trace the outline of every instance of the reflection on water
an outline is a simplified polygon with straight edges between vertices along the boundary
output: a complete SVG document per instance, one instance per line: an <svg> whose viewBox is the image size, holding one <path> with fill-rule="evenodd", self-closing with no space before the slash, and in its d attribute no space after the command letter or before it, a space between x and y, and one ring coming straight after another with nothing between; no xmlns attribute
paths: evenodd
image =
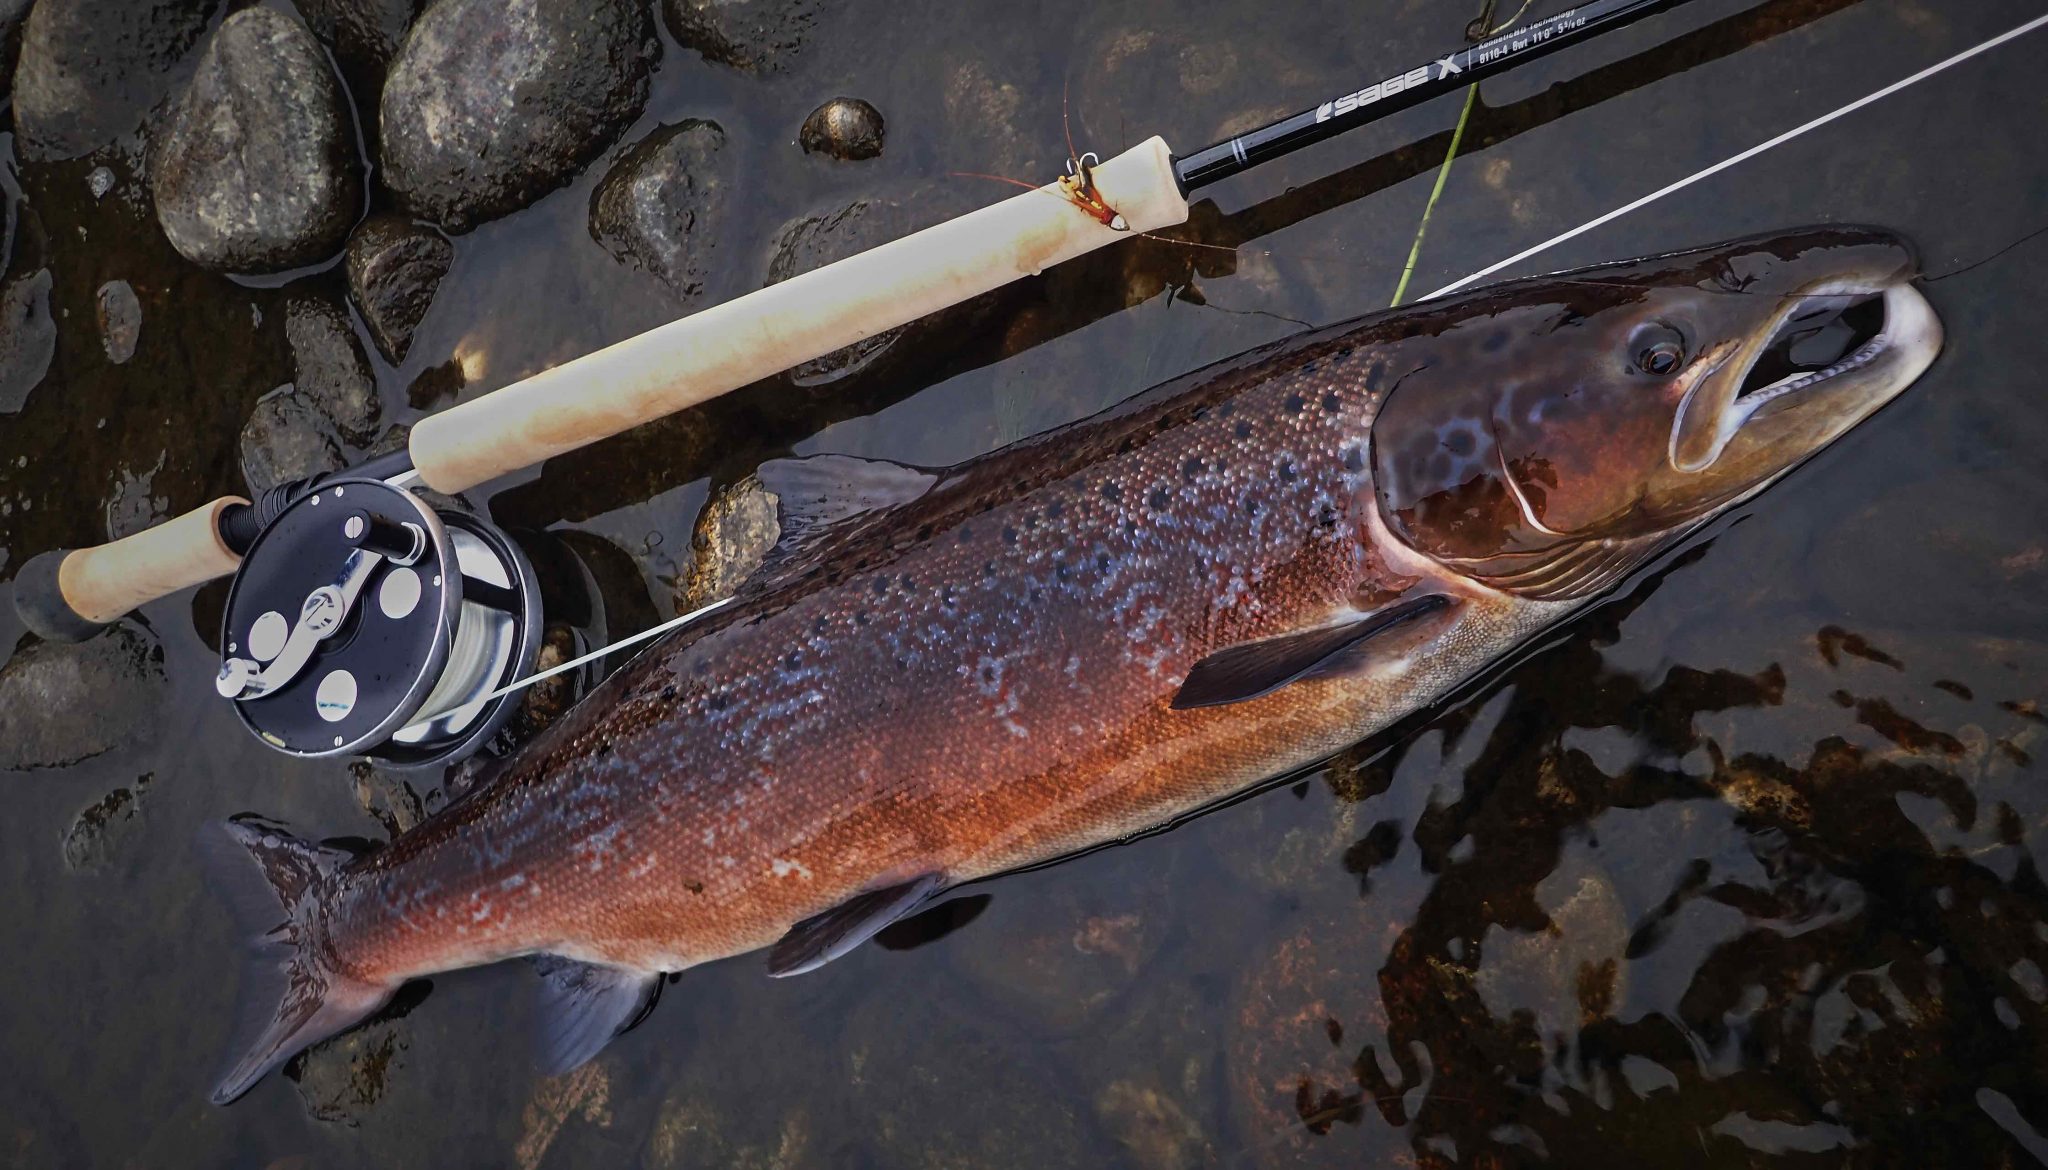
<svg viewBox="0 0 2048 1170"><path fill-rule="evenodd" d="M519 965L435 977L222 1111L202 1100L234 1003L235 940L188 847L201 822L252 809L314 831L381 842L442 805L467 778L285 760L249 743L206 688L220 589L156 604L95 659L42 656L0 604L0 653L38 686L0 714L9 815L0 822L0 1031L11 1074L0 1090L0 1165L1033 1166L1772 1164L2018 1165L2048 1157L2048 787L2048 492L2037 242L1932 288L1950 350L1905 398L1688 551L1464 695L1319 769L1163 833L965 890L814 976L769 982L751 957L682 974L647 1021L588 1068L548 1081L529 1069L532 979ZM1141 240L1029 282L980 325L840 386L767 385L554 462L478 503L536 536L564 646L598 643L671 612L701 502L772 455L827 450L933 464L968 457L1249 345L1385 304L1457 112L1451 98L1217 188L1181 235L1237 254ZM999 190L925 193L951 170L1044 175L1062 153L1061 92L1086 150L1157 132L1189 148L1441 47L1472 15L1413 0L1357 5L1005 4L853 5L819 16L803 57L781 74L722 71L667 44L648 112L627 138L684 117L717 117L751 186L727 218L714 296L758 285L786 225L867 198L933 217ZM342 298L338 272L257 288L186 267L154 231L134 141L83 160L8 166L5 304L28 324L0 387L0 578L42 548L93 542L239 487L237 434L258 398L289 379L285 297ZM2019 0L1955 7L1900 0L1700 0L1663 19L1486 85L1415 277L1431 288L2033 15ZM2039 226L2048 174L2028 151L2044 112L2021 45L1572 244L1553 267L1821 220L1872 220L1907 232L1938 271L1984 257ZM665 319L667 293L589 239L590 174L530 209L456 239L456 264L404 363L373 361L384 418L401 422ZM805 112L840 91L873 101L889 120L882 160L829 166L788 144ZM98 291L117 280L133 291L142 324L109 350Z"/></svg>

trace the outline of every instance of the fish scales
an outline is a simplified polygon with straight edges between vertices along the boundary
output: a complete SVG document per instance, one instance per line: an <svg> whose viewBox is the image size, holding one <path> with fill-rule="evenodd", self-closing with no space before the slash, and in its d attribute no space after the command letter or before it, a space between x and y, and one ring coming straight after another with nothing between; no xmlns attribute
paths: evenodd
<svg viewBox="0 0 2048 1170"><path fill-rule="evenodd" d="M1007 499L963 492L863 568L753 601L637 659L443 823L403 838L356 874L335 934L338 954L362 974L444 968L449 942L409 927L409 889L431 876L469 962L538 950L634 967L672 969L773 943L789 926L876 884L934 870L963 882L1154 825L1356 736L1355 714L1314 710L1293 699L1194 713L1167 710L1187 668L1214 647L1284 632L1365 590L1399 587L1364 520L1371 498L1362 441L1402 349L1351 329L1175 388L1150 408L1083 423L996 466L1013 478Z"/></svg>

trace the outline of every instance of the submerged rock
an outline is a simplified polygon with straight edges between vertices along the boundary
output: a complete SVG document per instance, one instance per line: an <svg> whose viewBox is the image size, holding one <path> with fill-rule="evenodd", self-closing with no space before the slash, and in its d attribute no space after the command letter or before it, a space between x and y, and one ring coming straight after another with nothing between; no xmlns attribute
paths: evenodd
<svg viewBox="0 0 2048 1170"><path fill-rule="evenodd" d="M112 854L133 831L139 812L141 796L154 781L153 773L145 773L131 785L117 788L81 812L65 835L62 852L67 866L75 871L95 870L106 865Z"/></svg>
<svg viewBox="0 0 2048 1170"><path fill-rule="evenodd" d="M262 492L282 482L317 473L340 470L348 464L343 444L361 449L376 440L381 408L367 357L340 308L313 297L295 297L286 307L286 336L291 351L294 379L260 397L240 436L242 472L251 492Z"/></svg>
<svg viewBox="0 0 2048 1170"><path fill-rule="evenodd" d="M339 471L348 463L338 443L330 433L324 419L298 396L294 384L287 382L261 397L239 435L241 469L251 497L284 482L322 472Z"/></svg>
<svg viewBox="0 0 2048 1170"><path fill-rule="evenodd" d="M0 770L25 770L67 766L137 742L152 726L147 716L160 702L164 676L161 650L125 626L116 626L80 644L30 642L0 668Z"/></svg>
<svg viewBox="0 0 2048 1170"><path fill-rule="evenodd" d="M102 285L96 295L97 314L103 347L109 361L117 365L126 363L135 354L142 322L142 306L132 287L126 281L114 280Z"/></svg>
<svg viewBox="0 0 2048 1170"><path fill-rule="evenodd" d="M25 21L13 89L14 123L23 156L32 160L80 156L138 128L145 114L169 91L177 64L202 35L219 0L37 0Z"/></svg>
<svg viewBox="0 0 2048 1170"><path fill-rule="evenodd" d="M862 160L879 156L884 145L885 125L882 115L872 104L860 99L841 96L831 99L812 112L801 125L798 141L806 153L820 153L842 160Z"/></svg>
<svg viewBox="0 0 2048 1170"><path fill-rule="evenodd" d="M362 195L358 159L338 83L319 44L299 21L268 8L249 8L228 17L210 43L152 153L150 181L160 224L178 252L198 265L224 271L275 271L311 263L335 252L360 210Z"/></svg>
<svg viewBox="0 0 2048 1170"><path fill-rule="evenodd" d="M40 269L9 280L0 292L0 414L15 414L47 373L56 351L57 334L49 303L53 280L49 269Z"/></svg>
<svg viewBox="0 0 2048 1170"><path fill-rule="evenodd" d="M393 60L381 99L383 177L404 209L456 231L519 209L566 182L637 117L647 98L649 72L660 50L644 0L527 0L509 5L498 0L434 0L420 16Z"/></svg>
<svg viewBox="0 0 2048 1170"><path fill-rule="evenodd" d="M1186 1170L1219 1164L1218 1154L1198 1123L1174 1095L1151 1083L1126 1079L1111 1083L1096 1096L1097 1117L1103 1128L1125 1148L1133 1164L1144 1170Z"/></svg>
<svg viewBox="0 0 2048 1170"><path fill-rule="evenodd" d="M6 92L11 85L20 45L22 29L31 5L31 0L0 0L0 92Z"/></svg>
<svg viewBox="0 0 2048 1170"><path fill-rule="evenodd" d="M305 296L293 298L286 308L285 332L292 359L294 383L298 396L328 421L351 445L364 446L374 440L382 413L368 359L343 310L325 300Z"/></svg>
<svg viewBox="0 0 2048 1170"><path fill-rule="evenodd" d="M861 199L829 214L801 218L787 225L777 237L768 267L768 283L775 283L972 210L978 204L966 188L934 184L900 198ZM794 386L849 388L856 377L866 384L898 378L935 364L957 351L994 313L1015 286L1005 286L797 366L782 376Z"/></svg>
<svg viewBox="0 0 2048 1170"><path fill-rule="evenodd" d="M749 71L781 70L801 48L817 17L817 0L664 0L663 13L670 32L683 47L697 51L707 60Z"/></svg>
<svg viewBox="0 0 2048 1170"><path fill-rule="evenodd" d="M415 331L429 309L439 285L453 262L453 246L441 233L402 216L379 213L357 226L347 242L345 266L351 299L363 317L378 348L389 363L397 364L405 358Z"/></svg>
<svg viewBox="0 0 2048 1170"><path fill-rule="evenodd" d="M658 277L685 305L699 297L711 272L733 178L720 158L727 138L718 123L693 119L655 130L620 156L592 194L589 230L593 238L614 257Z"/></svg>
<svg viewBox="0 0 2048 1170"><path fill-rule="evenodd" d="M360 1124L363 1115L382 1100L392 1077L405 1066L405 1055L410 1046L410 1025L404 1020L405 1008L388 1011L364 1025L346 1030L295 1057L285 1066L284 1075L293 1082L309 1116L317 1120L353 1127Z"/></svg>
<svg viewBox="0 0 2048 1170"><path fill-rule="evenodd" d="M718 490L701 510L692 533L692 563L678 590L677 613L692 611L733 595L761 563L780 535L776 495L765 490L753 476Z"/></svg>

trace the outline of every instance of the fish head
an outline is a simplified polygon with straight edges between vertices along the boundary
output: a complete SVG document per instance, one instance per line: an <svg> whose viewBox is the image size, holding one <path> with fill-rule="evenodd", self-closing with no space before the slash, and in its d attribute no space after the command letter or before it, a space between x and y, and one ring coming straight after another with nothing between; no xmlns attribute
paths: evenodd
<svg viewBox="0 0 2048 1170"><path fill-rule="evenodd" d="M1939 354L1943 329L1926 300L1910 283L1917 267L1909 247L1895 235L1872 229L1829 227L1751 238L1703 249L1514 282L1447 305L1425 350L1431 360L1389 392L1372 424L1374 488L1381 517L1398 540L1464 574L1522 595L1551 599L1583 596L1609 586L1675 537L1752 495L1873 413L1917 378Z"/></svg>

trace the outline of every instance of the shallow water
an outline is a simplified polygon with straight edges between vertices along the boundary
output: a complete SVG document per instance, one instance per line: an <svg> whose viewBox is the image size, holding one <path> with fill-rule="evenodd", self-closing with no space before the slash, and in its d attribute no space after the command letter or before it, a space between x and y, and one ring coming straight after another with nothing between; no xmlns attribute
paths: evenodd
<svg viewBox="0 0 2048 1170"><path fill-rule="evenodd" d="M1912 391L1741 513L1491 679L1312 774L1158 835L978 887L810 977L770 982L753 956L687 972L646 1022L584 1071L550 1082L529 1067L531 975L516 965L438 977L224 1110L203 1100L234 1006L237 943L190 846L203 821L254 809L317 833L383 839L347 764L290 762L250 741L210 691L219 587L152 605L130 629L168 681L65 721L96 754L71 765L2 774L0 953L0 1161L10 1165L1041 1166L1696 1164L2002 1166L2048 1159L2048 720L2048 434L2039 239L1929 287L1951 333L1946 354ZM985 451L1251 345L1387 303L1459 105L1445 98L1209 191L1194 223L1237 257L1140 242L1049 274L934 370L853 396L764 390L556 461L487 498L498 520L608 542L613 620L669 611L707 491L791 450L946 463ZM719 244L714 297L758 284L776 228L859 195L998 198L947 171L1051 174L1065 86L1079 143L1106 153L1153 131L1188 149L1447 47L1474 13L1451 4L939 4L850 5L821 19L795 68L767 79L731 73L667 45L648 113L626 139L688 115L720 120L740 154L745 195ZM0 425L0 578L46 547L92 543L241 487L235 436L256 397L289 378L279 290L198 273L156 233L132 149L70 163L8 166L8 278L49 267L56 346L46 371L7 369L0 387L34 386ZM1432 223L1413 288L1430 289L2036 14L2035 3L1803 0L1696 4L1490 83ZM2048 220L2038 34L1545 255L1531 272L1816 221L1870 221L1906 231L1935 272L1987 258ZM595 175L457 241L457 262L403 365L375 364L387 419L446 403L450 361L467 360L470 396L665 319L665 292L596 248L583 223ZM791 145L804 113L835 92L868 98L890 119L881 160L832 166ZM95 290L119 278L143 305L135 358L112 364L95 321ZM0 583L0 656L26 646ZM291 285L339 296L336 271ZM117 184L96 200L86 174L101 164Z"/></svg>

